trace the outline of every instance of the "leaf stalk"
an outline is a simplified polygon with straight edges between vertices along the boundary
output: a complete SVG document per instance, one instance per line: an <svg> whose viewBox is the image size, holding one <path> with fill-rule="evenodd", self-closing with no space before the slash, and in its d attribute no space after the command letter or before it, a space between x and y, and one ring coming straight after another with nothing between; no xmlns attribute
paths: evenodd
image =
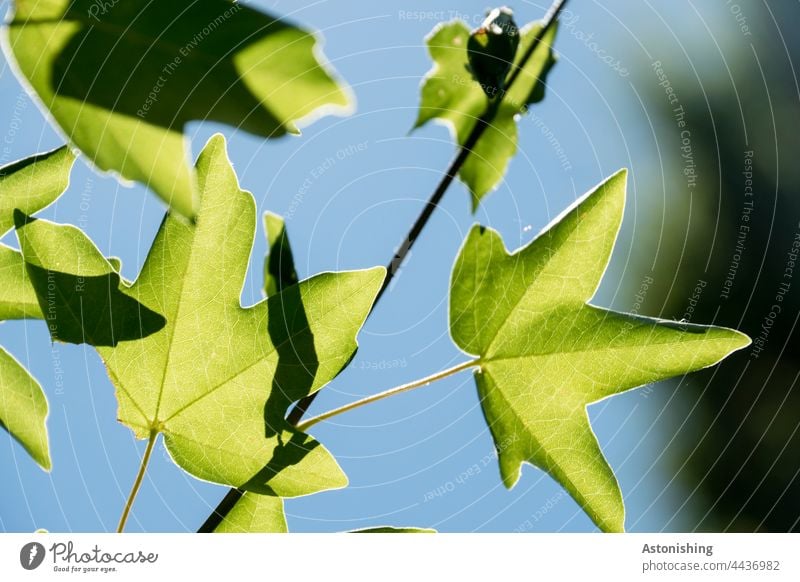
<svg viewBox="0 0 800 582"><path fill-rule="evenodd" d="M123 532L134 502L140 488L156 442L159 433L156 429L151 429L149 437L145 451L141 461L140 466L124 508L116 531L119 533Z"/></svg>
<svg viewBox="0 0 800 582"><path fill-rule="evenodd" d="M306 420L296 425L296 429L303 432L322 421L326 420L344 413L404 392L410 391L417 388L428 385L433 382L450 376L467 369L480 366L480 359L474 359L457 365L447 369L428 376L355 401Z"/></svg>

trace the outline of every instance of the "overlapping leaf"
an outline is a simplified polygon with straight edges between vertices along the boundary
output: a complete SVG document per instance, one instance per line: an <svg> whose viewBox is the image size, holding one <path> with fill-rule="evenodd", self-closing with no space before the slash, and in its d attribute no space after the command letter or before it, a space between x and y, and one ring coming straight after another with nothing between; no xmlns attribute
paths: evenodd
<svg viewBox="0 0 800 582"><path fill-rule="evenodd" d="M9 45L20 70L68 138L102 169L148 185L183 216L193 217L197 209L193 173L187 162L183 126L190 120L215 120L267 138L297 132L297 122L334 107L341 109L349 106L350 95L319 60L318 40L309 32L230 0L199 0L187 3L128 0L121 2L98 2L94 0L15 0L15 13L9 28Z"/></svg>
<svg viewBox="0 0 800 582"><path fill-rule="evenodd" d="M518 139L517 116L525 112L528 106L543 100L547 74L556 62L552 48L556 31L555 24L544 35L541 42L520 72L513 86L506 92L495 97L503 99L495 116L459 171L459 178L470 188L473 211L485 195L497 187L505 173L510 160L516 152ZM423 125L432 120L439 120L450 125L458 144L463 145L480 117L487 109L490 100L468 71L467 43L470 32L464 21L456 20L437 27L426 40L434 66L423 81L420 106L415 128ZM512 70L518 68L522 58L541 29L541 23L532 23L521 31L520 43Z"/></svg>
<svg viewBox="0 0 800 582"><path fill-rule="evenodd" d="M239 498L224 516L214 530L215 533L284 533L288 531L285 518L282 499L247 491ZM298 277L295 269L293 255L283 218L276 214L267 212L263 218L267 247L264 263L264 293L266 297L274 295L298 282Z"/></svg>
<svg viewBox="0 0 800 582"><path fill-rule="evenodd" d="M288 531L283 510L283 503L281 499L246 491L223 516L214 530L215 533L234 533L238 532L257 533L283 533ZM268 247L268 252L265 259L264 278L265 294L269 297L296 283L297 279L292 252L284 221L280 216L267 212L264 216L264 224ZM434 533L431 529L409 528L379 527L357 530L351 533Z"/></svg>
<svg viewBox="0 0 800 582"><path fill-rule="evenodd" d="M264 292L266 296L274 295L283 289L298 282L298 277L295 268L292 250L289 243L283 218L273 213L265 213L264 218L264 224L267 241L268 249L264 264Z"/></svg>
<svg viewBox="0 0 800 582"><path fill-rule="evenodd" d="M31 455L40 466L48 471L51 467L46 424L48 409L46 397L39 384L17 360L0 346L0 423ZM65 146L52 151L27 158L0 168L0 236L4 236L13 225L14 208L18 208L30 213L37 212L54 202L68 186L70 170L75 158ZM27 278L23 259L20 252L0 243L0 320L43 317L36 294Z"/></svg>
<svg viewBox="0 0 800 582"><path fill-rule="evenodd" d="M224 138L215 135L200 155L196 166L201 202L196 226L167 214L138 277L126 292L149 309L166 316L167 326L146 338L99 349L118 394L120 420L142 438L163 433L167 448L175 462L196 477L261 493L289 497L345 485L347 481L334 459L318 442L288 425L284 417L290 404L323 386L348 363L357 348L355 339L386 273L382 268L318 275L290 287L251 307L243 308L239 301L255 232L255 206L252 194L241 190L225 153ZM83 270L112 271L113 267L91 244L75 243L81 231L41 221L26 224L18 231L24 256L53 258L49 250L60 247L63 262L81 263Z"/></svg>
<svg viewBox="0 0 800 582"><path fill-rule="evenodd" d="M4 236L14 225L14 210L19 209L28 214L32 214L50 205L66 190L74 157L67 147L61 147L55 150L30 157L7 165L0 168L0 237ZM30 317L38 318L42 316L35 292L27 280L24 263L21 253L0 242L0 320L16 319Z"/></svg>
<svg viewBox="0 0 800 582"><path fill-rule="evenodd" d="M589 193L527 246L509 255L497 231L478 226L472 228L455 263L451 284L450 323L452 337L462 350L480 357L480 368L475 377L484 413L496 443L503 482L510 488L519 480L522 462L529 462L549 473L571 494L600 528L606 531L624 530L624 506L617 480L603 455L589 423L586 405L632 388L713 365L751 342L746 335L726 328L682 324L610 311L588 304L597 289L610 257L623 215L626 173L621 171Z"/></svg>
<svg viewBox="0 0 800 582"><path fill-rule="evenodd" d="M51 338L56 341L79 344L86 343L95 346L115 346L121 341L141 339L163 328L166 322L162 315L146 307L129 294L119 272L119 264L103 258L89 239L75 226L64 226L56 229L43 225L33 225L39 221L17 210L15 214L17 232L25 255L26 273L30 283L37 292L37 297L41 310L45 313ZM28 245L25 235L37 232L36 245ZM102 258L95 261L95 254Z"/></svg>

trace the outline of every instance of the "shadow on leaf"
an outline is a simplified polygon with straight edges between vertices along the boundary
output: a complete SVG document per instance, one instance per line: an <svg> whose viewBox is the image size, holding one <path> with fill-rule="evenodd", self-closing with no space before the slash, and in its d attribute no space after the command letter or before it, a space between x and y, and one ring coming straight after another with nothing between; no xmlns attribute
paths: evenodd
<svg viewBox="0 0 800 582"><path fill-rule="evenodd" d="M274 50L280 50L285 42L281 40L288 32L296 29L257 11L225 0L216 0L190 3L170 2L119 2L107 9L95 0L75 0L65 9L63 19L78 24L76 31L68 40L53 62L50 84L56 94L96 105L117 113L144 119L149 123L178 131L190 120L209 120L230 124L255 134L272 137L286 133L282 124L249 89L234 59L238 53L257 43L266 43Z"/></svg>
<svg viewBox="0 0 800 582"><path fill-rule="evenodd" d="M80 275L47 268L26 259L25 266L26 274L34 290L44 319L53 340L76 344L86 343L95 346L116 346L118 342L142 339L162 329L166 324L166 319L160 314L151 310L126 293L119 274L111 263L107 263L108 272L89 275ZM16 210L14 216L18 233L35 225L38 220ZM68 250L63 248L47 257L47 261L53 261L56 255L69 256Z"/></svg>

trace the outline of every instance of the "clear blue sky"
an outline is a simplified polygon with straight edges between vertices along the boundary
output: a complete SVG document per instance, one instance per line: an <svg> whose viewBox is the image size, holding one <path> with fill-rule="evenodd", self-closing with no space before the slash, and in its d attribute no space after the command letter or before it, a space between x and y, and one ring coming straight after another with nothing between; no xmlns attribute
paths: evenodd
<svg viewBox="0 0 800 582"><path fill-rule="evenodd" d="M673 146L671 129L650 116L664 106L649 65L655 59L672 59L685 70L684 48L703 74L703 57L739 34L730 14L701 7L708 31L684 3L571 0L570 8L578 17L556 40L561 59L549 79L548 98L520 122L520 150L504 183L472 217L467 193L460 183L453 186L388 293L360 335L360 349L350 367L315 400L315 413L448 367L464 359L450 339L447 326L447 294L450 266L468 228L477 220L500 230L510 248L524 243L577 196L623 165L632 169L625 229L596 303L629 309L639 280L646 274L633 240L640 229L658 228L662 220L651 201L664 192L639 192L636 181L662 173L662 148ZM213 132L223 131L242 184L254 193L260 210L285 214L300 274L386 264L455 152L447 131L439 125L408 134L416 114L420 79L431 66L422 39L438 21L458 14L478 23L486 7L484 1L301 2L250 2L323 32L327 56L356 93L358 110L349 118L327 118L307 128L301 137L266 141L222 125L189 125L193 157ZM495 461L484 464L493 447L469 373L465 373L316 426L311 432L333 452L350 478L350 488L287 501L289 527L295 531L334 531L383 524L429 526L444 531L592 531L593 524L548 476L528 465L514 490L503 488ZM34 321L0 324L0 342L31 369L42 384L50 402L49 426L54 470L44 474L4 432L0 436L0 531L101 531L114 529L144 448L116 419L113 389L95 352L86 346L51 345L43 323ZM629 530L681 529L681 516L670 522L685 494L669 479L676 460L663 453L681 424L673 406L664 412L675 389L666 383L649 393L633 392L593 407L590 412L598 438L620 481L626 503ZM124 187L77 161L68 192L44 215L59 221L80 223L106 254L122 257L124 276L134 279L165 210L158 199L141 186ZM128 526L129 531L194 531L226 489L196 480L171 463L160 443ZM4 163L60 145L61 140L4 62L0 66L0 162ZM243 304L259 300L264 241L260 223ZM519 24L542 16L545 2L515 2ZM600 59L608 54L631 72L624 77ZM64 391L56 391L55 370L57 360L64 372ZM565 153L561 158L546 134L551 129ZM334 160L317 179L312 171L330 158ZM437 489L445 493L425 501Z"/></svg>

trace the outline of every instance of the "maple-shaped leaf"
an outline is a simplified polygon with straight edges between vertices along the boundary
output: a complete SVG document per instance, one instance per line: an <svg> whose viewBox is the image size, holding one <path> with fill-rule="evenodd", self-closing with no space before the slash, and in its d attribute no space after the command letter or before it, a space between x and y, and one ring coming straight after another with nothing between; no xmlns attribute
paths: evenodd
<svg viewBox="0 0 800 582"><path fill-rule="evenodd" d="M4 236L14 225L14 213L17 208L28 214L32 214L52 204L68 188L70 171L74 162L74 156L65 145L52 151L35 155L0 167L0 237ZM0 242L0 320L43 317L36 294L27 279L24 261L20 252Z"/></svg>
<svg viewBox="0 0 800 582"><path fill-rule="evenodd" d="M66 190L74 157L67 147L61 147L52 151L36 155L0 167L0 238L14 225L14 209L21 209L29 213L34 213L50 205ZM40 385L16 359L0 346L0 426L6 429L23 447L41 467L48 471L51 467L46 422L48 409L46 397ZM0 242L0 320L43 317L36 294L27 277L24 261L20 252Z"/></svg>
<svg viewBox="0 0 800 582"><path fill-rule="evenodd" d="M509 255L498 232L477 225L470 231L454 266L451 283L450 326L453 339L462 350L479 357L475 378L483 410L498 452L502 481L510 488L519 480L522 462L529 462L547 472L568 491L598 526L606 532L624 530L624 506L619 486L590 426L587 405L636 387L710 366L751 343L747 336L732 329L686 324L614 312L589 304L606 269L622 219L625 199L626 171L620 171L583 197L528 245Z"/></svg>
<svg viewBox="0 0 800 582"><path fill-rule="evenodd" d="M470 189L473 212L484 196L496 188L503 178L510 160L516 154L518 137L517 117L526 111L528 106L543 100L547 74L556 62L552 47L556 31L555 23L545 32L540 43L520 71L513 85L506 91L497 94L493 99L502 99L494 118L470 153L459 172L459 177ZM458 19L436 27L427 39L428 49L434 65L423 81L418 115L414 128L419 127L434 119L447 123L452 129L455 141L463 146L478 120L487 110L489 99L479 83L474 80L468 68L468 53L467 48L470 32L466 24ZM521 60L541 30L542 23L534 22L520 30L520 41L512 71L519 68Z"/></svg>
<svg viewBox="0 0 800 582"><path fill-rule="evenodd" d="M201 531L212 531L216 533L284 533L288 531L282 499L249 491L241 493L232 490L204 525ZM264 263L264 291L267 296L271 296L296 283L298 279L285 222L281 216L268 212L264 216L264 225L268 248ZM351 533L429 533L435 530L412 528L397 528L388 526L359 530Z"/></svg>
<svg viewBox="0 0 800 582"><path fill-rule="evenodd" d="M162 316L149 310L125 293L119 274L119 259L111 259L112 270L104 260L100 269L92 269L89 264L72 261L66 257L81 257L84 253L80 247L67 252L59 244L66 241L62 237L57 243L40 246L41 257L31 252L25 261L19 251L0 244L0 319L45 318L52 340L78 344L113 345L122 340L136 339L160 329L165 324ZM29 222L38 220L29 215L49 205L67 188L74 155L64 146L53 151L37 155L0 168L0 237L12 226L21 227ZM90 255L97 248L74 227L67 227L77 232L65 242L76 247L86 246Z"/></svg>
<svg viewBox="0 0 800 582"><path fill-rule="evenodd" d="M251 193L241 190L225 151L224 139L218 135L211 138L196 162L201 203L195 225L167 213L137 279L126 292L147 308L164 315L168 323L159 331L137 341L121 341L114 347L98 347L117 393L119 419L139 437L153 439L163 433L167 450L179 466L199 478L264 494L291 497L346 485L346 478L332 456L315 440L289 425L284 416L290 404L325 385L350 361L357 347L356 338L386 273L383 268L316 275L250 307L242 307L240 300L256 227L255 203ZM19 235L24 256L51 256L39 247L62 248L65 262L78 261L88 269L114 269L98 251L70 242L83 234L70 227L37 221L22 226ZM78 248L81 256L67 256Z"/></svg>
<svg viewBox="0 0 800 582"><path fill-rule="evenodd" d="M40 307L45 316L52 340L77 344L85 343L95 346L116 346L118 342L139 339L162 329L166 322L163 316L139 302L127 292L127 283L123 281L119 273L120 265L104 258L90 240L76 227L69 225L56 228L54 224L30 217L16 209L15 216L17 233L24 256L27 277L36 293ZM31 244L27 238L36 235L35 244Z"/></svg>
<svg viewBox="0 0 800 582"><path fill-rule="evenodd" d="M191 2L136 0L101 2L94 0L15 0L13 18L8 26L9 42L4 44L16 61L19 69L68 139L85 153L98 168L143 183L184 216L193 217L197 209L195 177L186 157L187 143L183 135L184 124L192 120L218 121L266 138L298 132L298 123L309 121L315 115L337 109L347 112L351 101L349 90L332 76L320 53L318 39L311 33L277 18L230 0L198 0Z"/></svg>

